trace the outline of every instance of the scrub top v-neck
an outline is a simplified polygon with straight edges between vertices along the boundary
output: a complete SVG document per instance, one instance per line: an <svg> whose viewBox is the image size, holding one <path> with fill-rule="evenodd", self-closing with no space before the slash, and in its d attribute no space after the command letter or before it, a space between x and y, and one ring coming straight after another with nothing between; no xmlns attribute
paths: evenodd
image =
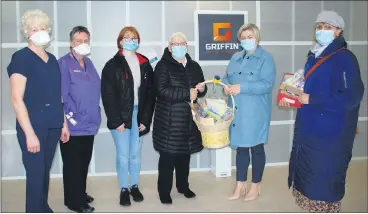
<svg viewBox="0 0 368 214"><path fill-rule="evenodd" d="M80 68L82 70L85 72L87 71L86 62L87 61L83 60L84 66L85 67L82 67L76 57L71 53L70 54L74 60L74 61Z"/></svg>
<svg viewBox="0 0 368 214"><path fill-rule="evenodd" d="M72 136L91 135L95 135L100 127L101 119L100 101L101 85L100 77L92 62L88 57L84 57L84 69L80 64L74 55L70 52L62 57L58 60L62 79L62 95L64 103L64 112L67 114L72 115L73 120L77 122L75 125L71 124L69 119L68 121L69 129Z"/></svg>
<svg viewBox="0 0 368 214"><path fill-rule="evenodd" d="M30 49L26 47L12 54L11 61L7 69L8 70L9 78L12 74L17 73L26 77L27 79L24 95L24 100L29 116L32 125L37 125L38 127L49 128L61 128L63 124L63 115L64 115L62 107L61 90L61 75L58 63L54 55L47 52L48 56L48 61L46 62ZM17 121L17 129L21 128L20 127Z"/></svg>

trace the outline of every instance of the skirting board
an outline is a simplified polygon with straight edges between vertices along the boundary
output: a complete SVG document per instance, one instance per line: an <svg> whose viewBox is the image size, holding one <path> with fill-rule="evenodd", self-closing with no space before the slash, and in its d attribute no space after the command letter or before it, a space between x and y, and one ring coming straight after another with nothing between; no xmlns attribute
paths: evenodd
<svg viewBox="0 0 368 214"><path fill-rule="evenodd" d="M88 176L101 176L99 177L108 176L115 176L118 174L115 172L109 172L107 173L89 173ZM267 167L283 166L287 166L288 164L288 162L278 162L274 163L267 163L266 166ZM27 177L23 176L16 176L12 177L2 177L2 180L23 180ZM211 168L194 168L189 170L191 171L189 172L204 172L211 171ZM147 171L141 171L141 175L154 174L158 174L158 170L151 170ZM353 156L352 161L361 160L368 160L368 156L364 156L366 157L354 157ZM62 178L62 174L53 174L49 177L54 178ZM236 167L232 165L232 169L236 169ZM248 166L251 168L252 166L253 165Z"/></svg>

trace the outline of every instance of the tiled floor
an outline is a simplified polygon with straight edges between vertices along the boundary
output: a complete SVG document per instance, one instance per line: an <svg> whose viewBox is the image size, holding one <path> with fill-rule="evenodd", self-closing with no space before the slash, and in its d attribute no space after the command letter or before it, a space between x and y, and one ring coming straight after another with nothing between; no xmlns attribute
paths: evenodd
<svg viewBox="0 0 368 214"><path fill-rule="evenodd" d="M121 207L118 200L119 192L117 177L90 177L88 181L88 193L95 197L93 204L97 212L304 212L299 207L295 205L294 200L287 186L287 180L288 170L287 166L281 166L279 167L267 167L264 174L264 179L262 185L262 194L256 201L248 202L243 202L243 200L229 201L226 199L232 190L235 177L233 172L233 177L229 178L216 179L210 172L193 172L190 176L190 184L191 188L198 196L194 199L187 199L176 192L175 185L172 191L173 205L162 205L159 200L157 193L157 175L141 175L141 189L146 199L139 204L133 202L131 207ZM342 202L342 212L368 212L367 203L368 199L367 195L368 189L367 188L368 167L367 160L360 160L358 161L352 161L348 171L346 190L346 195ZM17 180L15 181L2 181L2 185L1 189L2 193L2 212L24 212L25 186L24 180ZM62 179L52 179L50 186L49 203L55 212L70 212L63 205Z"/></svg>

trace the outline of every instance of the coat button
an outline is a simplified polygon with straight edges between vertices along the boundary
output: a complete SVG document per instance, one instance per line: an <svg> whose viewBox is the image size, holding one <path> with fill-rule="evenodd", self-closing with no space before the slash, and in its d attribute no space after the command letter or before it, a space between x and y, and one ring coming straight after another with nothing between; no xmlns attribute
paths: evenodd
<svg viewBox="0 0 368 214"><path fill-rule="evenodd" d="M233 124L233 127L235 127L235 124Z"/></svg>
<svg viewBox="0 0 368 214"><path fill-rule="evenodd" d="M45 104L46 107L50 106L50 104Z"/></svg>
<svg viewBox="0 0 368 214"><path fill-rule="evenodd" d="M243 72L239 72L239 76L241 73Z"/></svg>
<svg viewBox="0 0 368 214"><path fill-rule="evenodd" d="M235 108L237 111L237 106Z"/></svg>

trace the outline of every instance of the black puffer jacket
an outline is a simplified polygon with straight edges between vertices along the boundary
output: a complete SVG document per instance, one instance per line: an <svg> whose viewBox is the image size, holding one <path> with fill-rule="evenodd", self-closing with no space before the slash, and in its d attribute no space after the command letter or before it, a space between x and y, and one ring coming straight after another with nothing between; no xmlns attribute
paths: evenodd
<svg viewBox="0 0 368 214"><path fill-rule="evenodd" d="M186 54L187 62L185 68L171 56L171 52L166 48L162 58L157 64L155 69L154 82L157 99L153 127L153 141L155 150L159 152L165 152L173 154L192 154L203 150L201 135L196 125L192 119L191 109L189 104L190 100L190 88L194 88L199 83L204 81L204 78L202 70L198 63L192 60L188 54ZM206 89L203 93L199 93L197 97L204 96L207 90L207 86Z"/></svg>
<svg viewBox="0 0 368 214"><path fill-rule="evenodd" d="M126 128L131 129L132 125L132 119L134 103L134 83L131 70L121 50L115 56L108 61L102 71L101 80L101 93L103 104L107 118L107 127L110 129L115 129L124 123ZM146 128L144 131L140 132L140 136L141 136L149 132L156 99L154 95L153 84L153 69L146 57L137 53L137 56L140 64L141 82L138 93L139 97L138 106L138 126L141 122Z"/></svg>

